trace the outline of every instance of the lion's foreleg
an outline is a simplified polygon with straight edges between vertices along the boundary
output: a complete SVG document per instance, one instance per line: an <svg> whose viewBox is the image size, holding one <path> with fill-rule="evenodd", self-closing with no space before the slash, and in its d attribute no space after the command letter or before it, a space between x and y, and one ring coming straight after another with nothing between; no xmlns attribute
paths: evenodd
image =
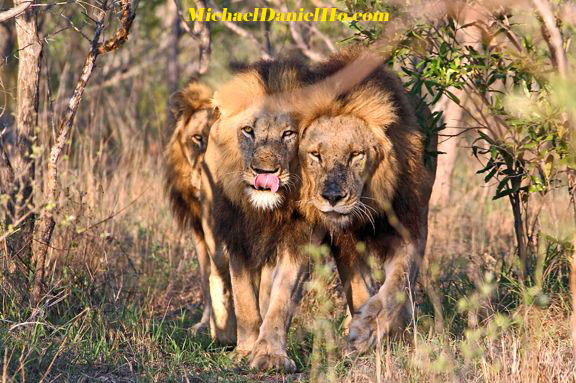
<svg viewBox="0 0 576 383"><path fill-rule="evenodd" d="M253 270L247 266L244 257L238 254L230 254L230 267L232 287L235 302L234 307L237 324L237 344L236 351L239 356L247 356L251 351L258 337L261 320L258 299L259 270Z"/></svg>
<svg viewBox="0 0 576 383"><path fill-rule="evenodd" d="M386 273L386 278L384 283L376 294L369 299L360 309L351 322L349 334L349 348L354 351L364 352L372 346L381 341L382 337L400 328L405 322L406 316L409 312L410 295L413 291L418 269L424 253L426 242L425 237L398 248L387 260L385 265Z"/></svg>
<svg viewBox="0 0 576 383"><path fill-rule="evenodd" d="M216 242L210 226L206 219L204 219L202 225L204 231L206 246L210 260L209 286L211 305L210 331L212 338L223 344L231 345L236 343L236 322L234 314L234 305L232 297L232 293L228 260L227 254L222 244Z"/></svg>
<svg viewBox="0 0 576 383"><path fill-rule="evenodd" d="M207 250L203 234L193 230L192 234L198 259L200 272L203 298L203 312L202 317L199 323L195 324L192 328L193 333L195 333L209 329L211 310L211 304L209 283L210 271L211 267L210 260Z"/></svg>
<svg viewBox="0 0 576 383"><path fill-rule="evenodd" d="M211 301L211 316L210 325L212 338L218 340L220 344L232 345L236 343L236 321L234 313L234 305L232 297L232 291L229 272L228 268L224 269L216 263L213 257L211 258L211 270L209 278L209 285ZM216 254L224 252L224 249L219 249Z"/></svg>
<svg viewBox="0 0 576 383"><path fill-rule="evenodd" d="M292 317L301 297L303 284L309 275L308 257L294 257L287 251L280 251L277 267L274 274L268 310L261 326L259 336L252 353L251 367L262 369L282 369L289 373L295 371L295 363L288 357L286 349L287 335Z"/></svg>
<svg viewBox="0 0 576 383"><path fill-rule="evenodd" d="M343 287L349 309L351 314L358 312L361 308L371 296L373 291L373 285L371 275L371 269L364 259L359 257L352 262L337 256L335 259L339 274Z"/></svg>
<svg viewBox="0 0 576 383"><path fill-rule="evenodd" d="M259 292L259 309L261 317L265 317L268 310L269 305L270 301L270 297L274 275L276 269L275 265L266 264L261 270L261 274Z"/></svg>

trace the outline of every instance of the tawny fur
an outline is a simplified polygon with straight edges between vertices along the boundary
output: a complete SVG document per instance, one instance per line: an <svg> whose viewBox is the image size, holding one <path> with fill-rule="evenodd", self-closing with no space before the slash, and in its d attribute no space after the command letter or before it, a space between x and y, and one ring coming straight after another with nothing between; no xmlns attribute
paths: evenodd
<svg viewBox="0 0 576 383"><path fill-rule="evenodd" d="M349 343L351 350L365 351L378 342L383 335L394 333L401 329L409 313L406 297L413 288L426 245L428 204L435 175L435 159L427 159L427 150L435 151L436 137L426 137L418 124L417 115L427 111L417 111L415 100L407 94L397 76L381 66L360 83L342 95L332 95L320 92L311 98L305 107L297 106L302 120L299 154L302 177L299 210L310 224L325 228L346 294L350 311L354 313L350 326ZM357 57L355 52L347 51L333 56L314 69L320 79L328 77L343 68ZM364 267L372 256L378 257L386 273L386 280L375 294L371 287L369 270ZM366 251L358 251L357 243L363 243Z"/></svg>
<svg viewBox="0 0 576 383"><path fill-rule="evenodd" d="M220 88L213 101L221 116L211 130L203 175L202 189L205 196L203 207L210 219L204 226L206 231L212 231L218 239L210 250L214 261L229 266L228 270L220 268L223 291L222 307L227 307L221 314L215 312L215 322L220 323L219 332L230 331L230 325L224 320L230 317L229 291L234 295L234 312L237 329L237 353L251 358L250 365L255 368L281 368L292 372L296 365L286 354L286 334L295 304L299 299L303 277L308 269L301 266L307 259L301 255L300 246L310 234L306 224L297 213L295 204L298 187L297 122L279 99L281 94L289 93L310 80L308 71L299 62L285 61L263 61L249 66ZM256 189L253 185L257 176L272 173L279 178L279 190L271 195L282 200L272 210L255 204L254 193L273 193ZM265 269L270 272L274 267L274 278L260 278ZM258 306L266 301L267 293L271 298L265 308Z"/></svg>
<svg viewBox="0 0 576 383"><path fill-rule="evenodd" d="M398 76L380 66L367 78L344 95L336 96L320 92L312 97L303 107L298 104L301 121L301 135L305 134L307 127L320 116L353 116L367 123L370 132L378 141L382 154L377 167L369 178L364 190L363 201L376 211L378 215L385 217L392 212L414 239L419 235L421 222L419 211L428 204L429 195L434 181L435 161L431 169L425 166L424 136L417 122L415 106L406 93ZM318 77L324 78L333 74L357 57L357 51L349 50L335 55L323 63L316 66L315 71ZM319 223L318 211L311 204L300 204L300 210L311 224ZM370 225L367 221L356 220L354 226L347 229L347 232L353 232ZM307 201L310 197L310 184L303 183L300 200ZM396 235L401 235L395 230L390 231Z"/></svg>
<svg viewBox="0 0 576 383"><path fill-rule="evenodd" d="M205 233L202 227L201 194L200 186L205 152L207 147L209 130L214 121L215 115L212 110L211 101L212 91L206 85L193 81L182 90L174 95L172 109L175 122L175 128L165 152L165 186L173 214L180 227L194 243L199 266L200 276L203 292L204 311L201 320L191 328L193 332L199 331L208 327L212 308L209 288L210 262L205 243L213 240L211 233Z"/></svg>
<svg viewBox="0 0 576 383"><path fill-rule="evenodd" d="M186 135L185 130L193 115L202 110L211 111L211 104L212 90L205 85L197 82L191 82L185 89L175 94L173 98L172 110L175 120L175 128L165 152L166 171L165 176L165 187L169 198L172 211L181 229L193 228L200 231L200 202L198 198L200 187L199 183L204 152L198 151L195 157L196 162L190 163L185 153L188 138ZM210 124L210 121L200 121L200 123ZM206 114L210 119L210 113Z"/></svg>
<svg viewBox="0 0 576 383"><path fill-rule="evenodd" d="M278 238L291 238L290 231L296 228L287 226L295 212L296 184L289 190L282 190L285 202L281 208L265 211L255 209L244 191L246 185L238 178L244 167L246 155L242 153L237 136L236 119L253 114L273 115L282 112L287 106L274 99L274 95L294 90L310 79L304 67L298 61L288 61L261 62L253 64L245 69L217 91L214 98L214 103L222 116L211 132L210 151L216 153L218 166L214 168L217 194L225 198L215 198L215 212L218 216L217 235L226 237L227 246L249 256L248 263L255 265L259 265L270 257L277 245ZM290 164L291 173L297 173L297 159Z"/></svg>

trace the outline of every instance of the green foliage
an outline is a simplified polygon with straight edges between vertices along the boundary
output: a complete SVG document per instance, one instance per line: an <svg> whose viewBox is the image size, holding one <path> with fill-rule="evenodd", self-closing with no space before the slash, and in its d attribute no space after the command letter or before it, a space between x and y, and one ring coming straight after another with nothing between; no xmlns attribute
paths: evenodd
<svg viewBox="0 0 576 383"><path fill-rule="evenodd" d="M495 185L493 199L508 197L514 217L519 256L521 261L520 274L530 269L535 260L534 238L538 234L525 229L534 226L528 221L530 194L537 193L541 196L568 185L566 174L576 169L574 135L570 133L570 117L574 117L574 105L570 106L570 90L547 72L553 65L548 51L529 33L524 34L519 43L509 36L519 36L513 15L504 13L488 16L491 22L483 24L482 40L466 43L464 35L480 36L474 23L462 25L449 17L442 21L418 24L411 28L390 59L390 64L399 69L406 77L406 86L416 95L426 97L431 106L443 98L448 98L465 110L469 121L472 140L472 153L482 164L477 173L482 175L486 184ZM375 42L381 35L367 29L363 35L368 42ZM558 86L564 97L556 96ZM359 5L350 4L351 9Z"/></svg>

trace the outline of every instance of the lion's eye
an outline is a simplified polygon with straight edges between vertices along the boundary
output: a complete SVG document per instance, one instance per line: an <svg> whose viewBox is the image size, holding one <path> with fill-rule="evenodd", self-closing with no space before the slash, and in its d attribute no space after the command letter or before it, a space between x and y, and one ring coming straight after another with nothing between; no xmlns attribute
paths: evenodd
<svg viewBox="0 0 576 383"><path fill-rule="evenodd" d="M296 133L295 131L287 130L289 131L285 131L282 136L284 138L288 138L293 137Z"/></svg>
<svg viewBox="0 0 576 383"><path fill-rule="evenodd" d="M242 128L242 132L247 136L248 136L252 137L254 133L253 128L250 126L245 126Z"/></svg>
<svg viewBox="0 0 576 383"><path fill-rule="evenodd" d="M350 154L350 160L353 160L360 159L364 157L365 153L361 151L355 151Z"/></svg>
<svg viewBox="0 0 576 383"><path fill-rule="evenodd" d="M203 139L202 135L196 134L192 136L194 137L193 138L196 142L201 143L202 143Z"/></svg>
<svg viewBox="0 0 576 383"><path fill-rule="evenodd" d="M318 162L322 161L321 160L321 156L320 153L316 151L313 151L308 154L312 157L312 159Z"/></svg>

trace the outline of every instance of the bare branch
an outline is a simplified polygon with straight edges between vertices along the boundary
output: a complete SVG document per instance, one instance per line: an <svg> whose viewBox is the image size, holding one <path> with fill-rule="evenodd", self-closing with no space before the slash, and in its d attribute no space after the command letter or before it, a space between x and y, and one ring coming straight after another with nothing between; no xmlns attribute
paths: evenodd
<svg viewBox="0 0 576 383"><path fill-rule="evenodd" d="M8 10L0 12L0 22L3 22L13 18L16 17L24 12L32 5L33 1L34 0L28 0Z"/></svg>
<svg viewBox="0 0 576 383"><path fill-rule="evenodd" d="M324 60L325 56L321 54L316 52L307 44L302 36L302 33L299 26L297 22L289 22L289 28L291 36L294 42L300 51L308 58L313 61L319 61Z"/></svg>
<svg viewBox="0 0 576 383"><path fill-rule="evenodd" d="M185 32L195 39L199 38L198 37L196 33L190 26L184 16L181 10L181 5L179 0L174 0L174 2L176 6L177 13L180 20L180 24Z"/></svg>
<svg viewBox="0 0 576 383"><path fill-rule="evenodd" d="M532 0L533 4L535 5L542 20L544 29L543 34L551 52L555 64L561 76L564 77L568 74L568 64L565 52L563 46L563 40L561 32L556 23L556 17L555 17L548 1L544 0Z"/></svg>
<svg viewBox="0 0 576 383"><path fill-rule="evenodd" d="M199 46L198 61L194 71L196 75L200 75L205 74L208 70L210 62L211 54L211 42L210 23L203 21L198 20L195 23L192 33L197 36L199 42ZM198 0L199 6L206 8L208 7L206 0Z"/></svg>
<svg viewBox="0 0 576 383"><path fill-rule="evenodd" d="M98 53L103 54L111 51L119 47L127 40L129 32L135 17L135 10L137 7L137 1L132 2L128 0L122 0L121 25L112 38L98 45Z"/></svg>
<svg viewBox="0 0 576 383"><path fill-rule="evenodd" d="M336 49L330 38L323 33L317 28L314 25L310 24L309 27L312 33L313 33L321 39L324 43L330 52L334 52L337 50Z"/></svg>
<svg viewBox="0 0 576 383"><path fill-rule="evenodd" d="M199 53L198 60L192 72L194 76L205 74L208 70L211 56L211 44L210 23L206 21L197 20L194 24L193 28L190 27L181 10L181 5L179 0L174 0L178 16L180 20L180 24L184 31L199 43ZM205 0L198 0L198 6L202 8L209 8Z"/></svg>
<svg viewBox="0 0 576 383"><path fill-rule="evenodd" d="M319 61L324 60L325 56L313 50L309 45L304 39L299 23L291 20L288 24L291 37L294 42L299 50L308 58L313 61ZM275 0L273 3L280 7L282 12L288 12L287 6L285 2L280 2ZM300 0L296 1L296 8L299 8L301 4Z"/></svg>
<svg viewBox="0 0 576 383"><path fill-rule="evenodd" d="M222 20L222 24L230 30L239 36L247 39L251 41L259 50L262 58L268 60L273 58L258 39L252 33L236 24L230 21ZM210 2L209 5L213 9L213 13L221 12L220 10L214 3Z"/></svg>
<svg viewBox="0 0 576 383"><path fill-rule="evenodd" d="M132 6L136 7L136 3L132 3L128 0L122 0L122 11L120 19L120 26L112 38L103 43L99 43L100 37L104 27L104 19L106 12L102 13L96 21L96 28L91 44L91 49L86 58L81 75L77 83L72 96L69 101L67 109L60 124L55 142L51 148L48 164L47 183L47 194L46 199L49 204L55 205L58 197L58 186L59 182L58 169L58 163L65 145L69 137L73 122L85 89L94 69L96 60L98 56L116 49L126 41L135 16ZM31 295L35 303L40 302L44 281L46 254L50 244L55 223L54 218L54 206L42 210L41 216L35 228L33 248L33 253L36 259L36 268ZM103 8L107 10L105 1Z"/></svg>

